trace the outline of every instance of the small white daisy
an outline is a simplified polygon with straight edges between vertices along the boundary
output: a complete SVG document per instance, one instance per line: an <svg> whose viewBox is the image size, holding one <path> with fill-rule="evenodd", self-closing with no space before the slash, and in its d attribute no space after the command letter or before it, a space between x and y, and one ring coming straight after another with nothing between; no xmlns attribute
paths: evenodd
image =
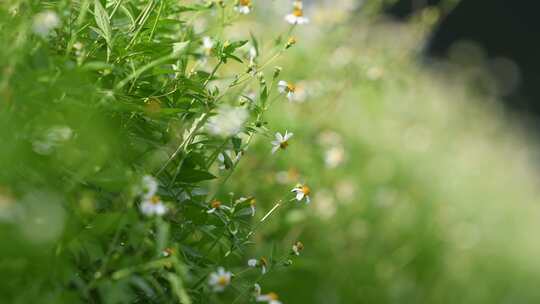
<svg viewBox="0 0 540 304"><path fill-rule="evenodd" d="M256 210L256 201L253 197L253 199L251 199L249 204L250 204L251 215L254 216L255 216Z"/></svg>
<svg viewBox="0 0 540 304"><path fill-rule="evenodd" d="M295 96L296 91L296 87L294 84L286 82L287 81L282 80L278 82L278 91L281 93L286 94L286 96L289 101L293 101Z"/></svg>
<svg viewBox="0 0 540 304"><path fill-rule="evenodd" d="M142 179L141 186L141 194L144 199L149 199L155 195L158 189L158 184L157 180L153 177L149 175L145 175Z"/></svg>
<svg viewBox="0 0 540 304"><path fill-rule="evenodd" d="M261 272L263 275L266 274L268 265L268 263L265 257L262 257L258 260L253 258L248 260L247 263L248 267L254 268L259 267L261 268Z"/></svg>
<svg viewBox="0 0 540 304"><path fill-rule="evenodd" d="M216 272L212 272L209 276L208 284L212 287L213 292L223 292L228 285L229 285L231 281L232 273L228 271L225 271L224 267L219 267Z"/></svg>
<svg viewBox="0 0 540 304"><path fill-rule="evenodd" d="M210 202L210 209L206 212L209 214L216 212L218 209L222 209L226 207L224 206L223 206L221 201L217 200L212 200L214 201Z"/></svg>
<svg viewBox="0 0 540 304"><path fill-rule="evenodd" d="M261 294L262 289L260 285L257 283L255 283L253 287L253 293L255 297L259 297Z"/></svg>
<svg viewBox="0 0 540 304"><path fill-rule="evenodd" d="M247 263L248 266L252 268L253 268L257 267L258 261L255 259L249 259Z"/></svg>
<svg viewBox="0 0 540 304"><path fill-rule="evenodd" d="M236 5L234 9L239 13L242 14L248 14L251 12L252 6L252 0L238 0Z"/></svg>
<svg viewBox="0 0 540 304"><path fill-rule="evenodd" d="M271 143L273 147L272 150L273 155L277 150L282 149L284 150L288 147L289 143L288 144L289 139L293 136L293 133L289 133L287 130L283 136L279 131L275 135L276 140L272 141Z"/></svg>
<svg viewBox="0 0 540 304"><path fill-rule="evenodd" d="M306 203L309 204L310 203L310 199L311 189L306 185L298 184L298 185L290 191L293 192L296 194L296 197L295 197L297 201L301 201L305 198L306 199Z"/></svg>
<svg viewBox="0 0 540 304"><path fill-rule="evenodd" d="M143 214L147 216L152 216L156 215L159 216L163 216L167 211L167 207L164 205L159 196L154 195L154 196L147 198L144 199L140 206L140 209Z"/></svg>
<svg viewBox="0 0 540 304"><path fill-rule="evenodd" d="M302 1L295 1L293 5L293 12L285 16L285 20L289 23L295 25L301 25L310 23L308 18L304 16L303 9L303 5Z"/></svg>
<svg viewBox="0 0 540 304"><path fill-rule="evenodd" d="M202 47L204 51L204 53L208 56L210 55L212 50L214 46L214 42L211 37L205 36L202 40Z"/></svg>
<svg viewBox="0 0 540 304"><path fill-rule="evenodd" d="M304 248L304 244L299 241L298 241L294 243L292 247L292 250L295 255L299 256L301 252Z"/></svg>
<svg viewBox="0 0 540 304"><path fill-rule="evenodd" d="M279 298L277 294L273 292L270 292L270 293L258 296L257 299L258 302L265 302L269 304L281 304L283 303L278 300Z"/></svg>

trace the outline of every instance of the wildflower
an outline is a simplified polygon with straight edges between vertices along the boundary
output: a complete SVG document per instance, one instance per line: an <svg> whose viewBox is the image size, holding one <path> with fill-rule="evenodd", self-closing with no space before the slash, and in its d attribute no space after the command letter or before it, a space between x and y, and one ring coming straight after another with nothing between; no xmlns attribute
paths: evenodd
<svg viewBox="0 0 540 304"><path fill-rule="evenodd" d="M54 11L48 10L41 12L34 16L33 21L33 31L38 35L45 37L54 29L60 26L60 20L58 16Z"/></svg>
<svg viewBox="0 0 540 304"><path fill-rule="evenodd" d="M212 50L214 46L214 42L211 37L205 36L202 40L202 46L204 53L208 56L210 55Z"/></svg>
<svg viewBox="0 0 540 304"><path fill-rule="evenodd" d="M261 294L262 289L260 285L257 283L255 283L253 287L253 293L255 297L259 297Z"/></svg>
<svg viewBox="0 0 540 304"><path fill-rule="evenodd" d="M288 131L287 130L283 136L279 131L275 135L276 140L272 141L273 148L272 149L272 153L276 153L275 152L280 149L284 149L283 150L287 148L289 144L288 141L293 135L293 133L288 133Z"/></svg>
<svg viewBox="0 0 540 304"><path fill-rule="evenodd" d="M208 284L213 288L211 289L215 292L222 292L229 285L231 280L232 274L231 272L227 271L222 267L219 267L216 272L213 272L210 274Z"/></svg>
<svg viewBox="0 0 540 304"><path fill-rule="evenodd" d="M249 259L247 263L249 267L253 268L257 267L258 261L255 259Z"/></svg>
<svg viewBox="0 0 540 304"><path fill-rule="evenodd" d="M291 47L297 43L297 41L295 37L290 37L287 42L286 47L287 49Z"/></svg>
<svg viewBox="0 0 540 304"><path fill-rule="evenodd" d="M297 201L301 201L305 198L306 199L306 203L310 204L310 197L311 189L306 185L298 184L298 185L290 191L293 192L296 194L296 199Z"/></svg>
<svg viewBox="0 0 540 304"><path fill-rule="evenodd" d="M258 302L265 302L269 304L281 304L283 303L278 300L279 298L277 294L273 292L270 292L270 293L258 296L257 299Z"/></svg>
<svg viewBox="0 0 540 304"><path fill-rule="evenodd" d="M261 257L259 260L259 264L261 268L261 272L263 275L266 274L268 265L268 262L266 258L265 257Z"/></svg>
<svg viewBox="0 0 540 304"><path fill-rule="evenodd" d="M155 195L158 189L158 183L156 179L152 176L148 175L144 175L142 179L142 197L146 199L148 199Z"/></svg>
<svg viewBox="0 0 540 304"><path fill-rule="evenodd" d="M252 0L238 0L236 5L234 9L241 14L248 14L251 12L252 6Z"/></svg>
<svg viewBox="0 0 540 304"><path fill-rule="evenodd" d="M226 206L222 206L222 202L218 200L212 200L214 201L210 202L210 209L206 212L209 214L213 213L217 210L225 207Z"/></svg>
<svg viewBox="0 0 540 304"><path fill-rule="evenodd" d="M300 25L309 23L309 19L303 15L303 5L302 1L296 1L294 2L293 7L293 11L292 13L285 16L285 20L289 23L295 25Z"/></svg>
<svg viewBox="0 0 540 304"><path fill-rule="evenodd" d="M304 245L299 240L292 245L292 251L295 255L299 256L301 252L304 248Z"/></svg>
<svg viewBox="0 0 540 304"><path fill-rule="evenodd" d="M163 216L167 211L167 207L164 205L159 196L154 195L148 198L145 198L143 202L141 203L140 208L141 211L144 215L149 216L157 215L158 216Z"/></svg>
<svg viewBox="0 0 540 304"><path fill-rule="evenodd" d="M336 146L329 149L325 152L325 162L326 166L330 168L334 168L338 166L343 162L345 153L343 148L340 146Z"/></svg>
<svg viewBox="0 0 540 304"><path fill-rule="evenodd" d="M162 254L164 257L168 257L172 255L173 253L174 255L174 249L167 247L169 248L165 248L162 252Z"/></svg>
<svg viewBox="0 0 540 304"><path fill-rule="evenodd" d="M254 216L255 216L256 208L256 201L255 199L251 199L250 202L251 215Z"/></svg>
<svg viewBox="0 0 540 304"><path fill-rule="evenodd" d="M213 134L222 136L226 137L233 136L241 132L244 124L248 117L248 113L246 109L242 108L237 108L226 105L222 105L218 110L218 114L210 118L207 124L208 131Z"/></svg>
<svg viewBox="0 0 540 304"><path fill-rule="evenodd" d="M248 260L247 263L248 267L254 268L259 267L261 267L261 272L263 275L266 274L268 267L268 263L266 258L264 257L262 257L258 260L253 258Z"/></svg>
<svg viewBox="0 0 540 304"><path fill-rule="evenodd" d="M45 155L50 154L59 146L63 143L70 140L73 136L73 130L68 126L62 125L54 126L48 129L46 134L39 139L32 142L32 147L35 152L39 154Z"/></svg>
<svg viewBox="0 0 540 304"><path fill-rule="evenodd" d="M231 150L227 150L222 152L218 155L219 166L218 166L220 170L225 170L229 169L237 163L242 155L242 153L239 153L235 156L233 156L233 152ZM226 157L227 158L231 161L230 162L226 161Z"/></svg>
<svg viewBox="0 0 540 304"><path fill-rule="evenodd" d="M294 100L294 96L296 92L296 87L294 84L286 82L287 81L282 80L278 82L278 91L281 93L285 93L287 98L289 101L293 101Z"/></svg>

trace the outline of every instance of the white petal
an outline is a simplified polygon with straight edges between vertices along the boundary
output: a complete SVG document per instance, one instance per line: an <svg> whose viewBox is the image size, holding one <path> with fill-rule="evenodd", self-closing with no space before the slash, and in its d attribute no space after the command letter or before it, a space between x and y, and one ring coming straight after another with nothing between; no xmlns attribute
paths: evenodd
<svg viewBox="0 0 540 304"><path fill-rule="evenodd" d="M276 146L273 146L272 150L272 154L276 153L277 151L280 147L279 145L274 145Z"/></svg>
<svg viewBox="0 0 540 304"><path fill-rule="evenodd" d="M292 14L289 14L285 16L285 20L289 23L292 24L296 24L297 22L297 18L296 16Z"/></svg>
<svg viewBox="0 0 540 304"><path fill-rule="evenodd" d="M281 133L279 132L278 131L275 135L275 136L278 142L279 140L280 144L283 140L283 137Z"/></svg>
<svg viewBox="0 0 540 304"><path fill-rule="evenodd" d="M157 204L154 209L155 214L160 216L164 215L167 211L167 207L164 205L160 203L161 204Z"/></svg>
<svg viewBox="0 0 540 304"><path fill-rule="evenodd" d="M290 139L293 135L293 133L288 133L287 130L284 137L284 141L286 141Z"/></svg>
<svg viewBox="0 0 540 304"><path fill-rule="evenodd" d="M299 190L296 194L296 198L299 202L300 201L303 199L304 195L304 193L300 191Z"/></svg>
<svg viewBox="0 0 540 304"><path fill-rule="evenodd" d="M306 204L310 204L311 200L310 201L310 196L305 196L306 198Z"/></svg>
<svg viewBox="0 0 540 304"><path fill-rule="evenodd" d="M288 84L287 83L286 81L282 80L278 82L278 90L280 93L284 93L287 89Z"/></svg>

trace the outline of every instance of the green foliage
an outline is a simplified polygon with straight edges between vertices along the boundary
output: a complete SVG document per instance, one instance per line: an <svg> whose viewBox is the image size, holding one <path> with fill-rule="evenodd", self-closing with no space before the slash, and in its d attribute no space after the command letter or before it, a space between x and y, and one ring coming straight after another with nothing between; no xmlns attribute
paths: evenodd
<svg viewBox="0 0 540 304"><path fill-rule="evenodd" d="M0 132L4 147L0 153L0 193L1 273L10 280L2 280L0 293L3 300L12 303L125 303L129 302L172 303L246 302L255 300L252 290L260 269L247 269L245 251L261 222L253 217L254 200L243 193L229 195L220 193L255 135L270 133L263 116L267 108L266 99L279 97L272 74L266 77L266 69L285 51L285 45L272 44L263 48L252 33L245 36L252 41L227 38L227 29L239 17L234 1L187 3L183 1L8 1L0 4L0 44L1 95ZM213 292L212 275L222 266L234 275L232 283L219 281L225 292ZM268 270L279 269L288 258L289 244L284 258L269 257L265 266ZM250 90L260 90L266 102L241 102ZM197 28L197 22L208 23L204 29Z"/></svg>

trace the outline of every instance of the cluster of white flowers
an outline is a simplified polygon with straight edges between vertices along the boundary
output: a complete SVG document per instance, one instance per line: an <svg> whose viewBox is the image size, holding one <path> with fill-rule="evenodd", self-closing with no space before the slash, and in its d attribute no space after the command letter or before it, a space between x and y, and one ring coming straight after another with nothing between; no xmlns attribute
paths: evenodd
<svg viewBox="0 0 540 304"><path fill-rule="evenodd" d="M156 195L159 185L156 179L151 176L147 175L142 178L141 189L141 193L142 201L140 205L140 209L143 214L147 216L163 216L167 212L167 208L161 200L159 196Z"/></svg>

